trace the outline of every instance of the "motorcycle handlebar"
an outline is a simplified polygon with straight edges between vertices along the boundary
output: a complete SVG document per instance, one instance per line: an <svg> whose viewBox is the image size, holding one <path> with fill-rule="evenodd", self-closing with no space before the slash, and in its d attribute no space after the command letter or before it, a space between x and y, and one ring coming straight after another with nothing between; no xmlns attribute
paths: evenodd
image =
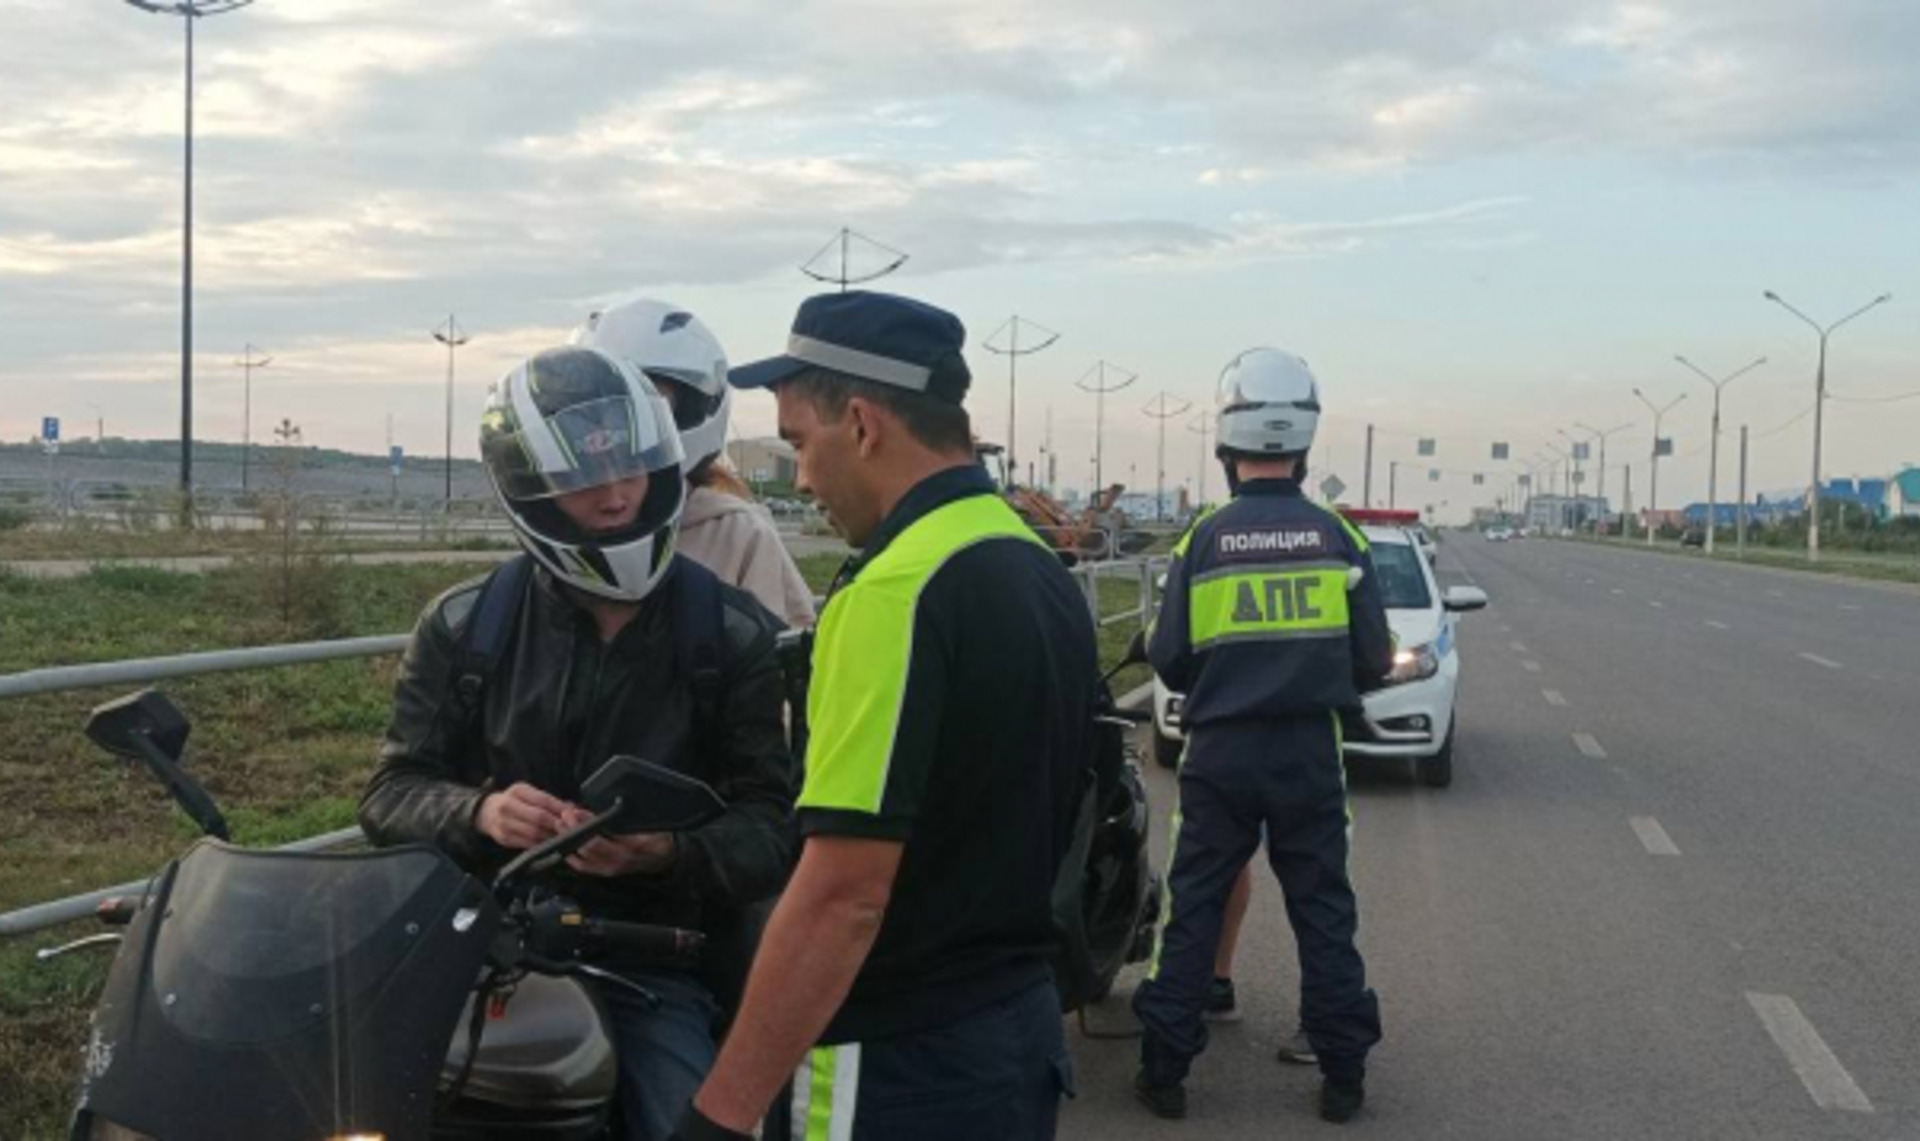
<svg viewBox="0 0 1920 1141"><path fill-rule="evenodd" d="M704 948L707 939L702 932L670 927L591 918L582 921L581 930L586 940L622 954L654 960L671 961L696 959Z"/></svg>
<svg viewBox="0 0 1920 1141"><path fill-rule="evenodd" d="M1154 719L1153 713L1149 710L1134 710L1115 707L1099 711L1097 717L1134 725L1142 725L1151 723Z"/></svg>

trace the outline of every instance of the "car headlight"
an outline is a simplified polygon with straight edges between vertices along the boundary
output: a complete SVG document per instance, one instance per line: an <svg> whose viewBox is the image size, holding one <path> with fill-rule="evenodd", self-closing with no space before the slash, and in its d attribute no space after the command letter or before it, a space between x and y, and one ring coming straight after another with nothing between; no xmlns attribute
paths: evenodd
<svg viewBox="0 0 1920 1141"><path fill-rule="evenodd" d="M1431 643L1396 650L1393 656L1392 666L1387 676L1388 684L1404 684L1429 678L1439 671L1439 657Z"/></svg>

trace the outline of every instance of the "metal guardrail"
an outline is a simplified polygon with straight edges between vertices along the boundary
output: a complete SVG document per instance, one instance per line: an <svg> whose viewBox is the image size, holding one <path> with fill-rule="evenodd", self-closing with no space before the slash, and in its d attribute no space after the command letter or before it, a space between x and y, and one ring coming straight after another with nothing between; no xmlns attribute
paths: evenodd
<svg viewBox="0 0 1920 1141"><path fill-rule="evenodd" d="M46 668L0 676L0 700L96 688L144 684L175 678L299 665L404 652L410 638L407 633L346 639L222 650L171 656ZM1145 622L1151 615L1156 591L1155 579L1166 560L1153 557L1080 563L1070 571L1081 584L1095 622L1103 627L1129 621ZM145 890L144 879L0 913L0 939L25 935L89 916L102 899ZM1138 605L1110 614L1101 614L1099 582L1122 575L1139 585ZM283 845L281 851L319 851L352 843L361 836L357 828L349 828Z"/></svg>

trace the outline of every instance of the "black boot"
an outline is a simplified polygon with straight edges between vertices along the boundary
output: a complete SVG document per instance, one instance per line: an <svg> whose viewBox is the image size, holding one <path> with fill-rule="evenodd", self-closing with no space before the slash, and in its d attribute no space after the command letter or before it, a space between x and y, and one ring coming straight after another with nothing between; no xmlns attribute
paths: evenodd
<svg viewBox="0 0 1920 1141"><path fill-rule="evenodd" d="M1156 1085L1149 1081L1147 1071L1143 1069L1137 1073L1134 1083L1134 1092L1137 1099L1159 1118L1173 1120L1183 1119L1187 1113L1187 1098L1183 1083Z"/></svg>
<svg viewBox="0 0 1920 1141"><path fill-rule="evenodd" d="M1338 1124L1348 1122L1359 1112L1365 1100L1364 1085L1360 1080L1337 1080L1329 1078L1322 1082L1319 1099L1319 1115L1325 1121Z"/></svg>

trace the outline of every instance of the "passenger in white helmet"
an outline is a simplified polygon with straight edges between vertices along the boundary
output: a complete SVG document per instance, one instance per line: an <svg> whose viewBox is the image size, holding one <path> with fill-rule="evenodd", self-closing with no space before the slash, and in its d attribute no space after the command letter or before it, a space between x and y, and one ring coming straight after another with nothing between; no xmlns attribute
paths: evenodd
<svg viewBox="0 0 1920 1141"><path fill-rule="evenodd" d="M723 454L731 402L727 357L719 341L698 317L672 303L643 297L591 314L572 342L594 347L639 369L657 384L670 402L683 447L689 489L679 529L679 552L701 563L725 581L750 592L789 627L812 626L815 616L812 594L780 538L766 509L754 501L751 491L727 465Z"/></svg>

